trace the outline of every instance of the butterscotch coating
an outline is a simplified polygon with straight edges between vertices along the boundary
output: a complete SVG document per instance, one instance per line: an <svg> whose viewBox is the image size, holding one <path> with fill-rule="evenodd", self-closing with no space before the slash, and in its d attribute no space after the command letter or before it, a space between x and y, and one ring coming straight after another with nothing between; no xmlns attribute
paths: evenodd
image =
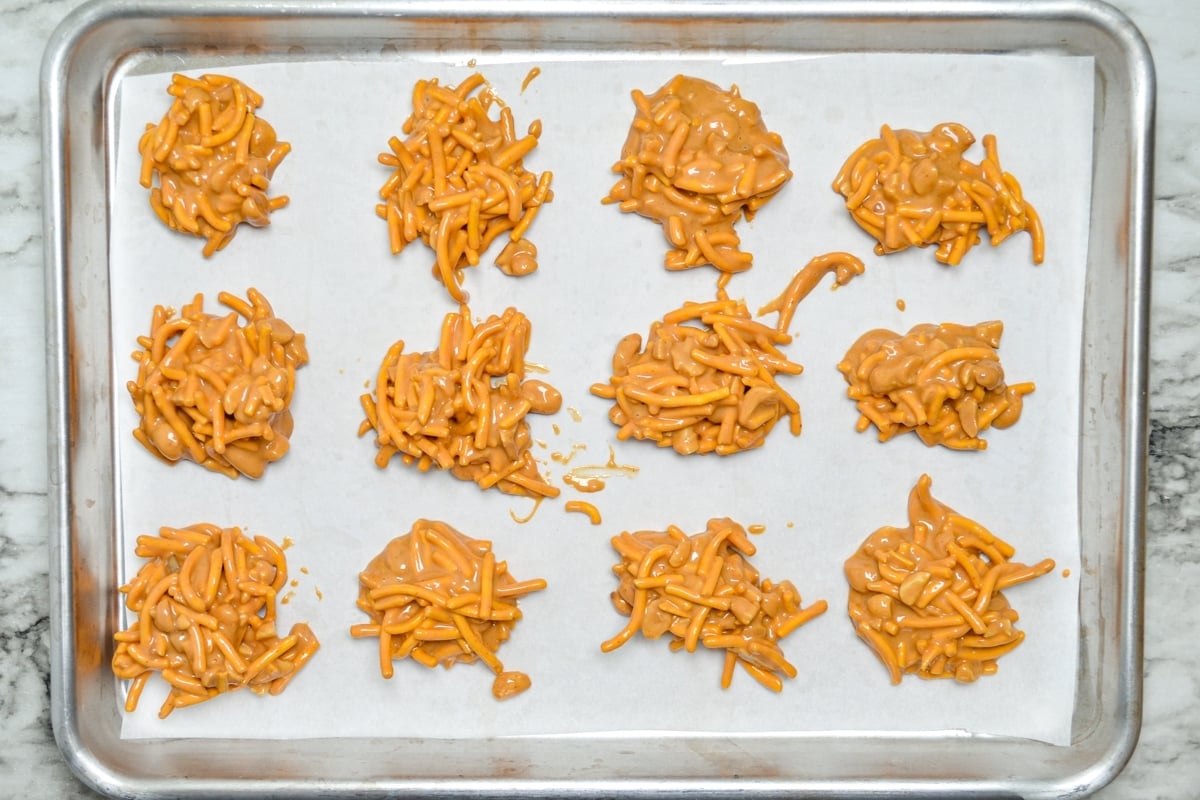
<svg viewBox="0 0 1200 800"><path fill-rule="evenodd" d="M267 197L267 192L276 167L290 151L290 144L278 142L273 127L254 113L263 101L261 96L235 78L208 74L197 80L176 73L167 92L177 98L158 126L149 123L138 145L143 158L140 181L150 192L150 204L159 218L173 230L205 238L204 257L209 257L230 243L241 223L260 228L269 224L269 214L288 203L287 196Z"/></svg>
<svg viewBox="0 0 1200 800"><path fill-rule="evenodd" d="M631 92L637 110L620 158L612 170L622 175L604 201L659 222L672 249L666 253L665 267L673 271L709 264L728 274L750 269L753 256L740 250L734 224L744 217L747 221L791 179L788 155L779 134L767 131L757 105L741 97L736 85L729 92L699 78L678 75L648 97L638 90Z"/></svg>
<svg viewBox="0 0 1200 800"><path fill-rule="evenodd" d="M224 292L218 299L232 311L220 316L204 313L202 294L183 307L176 319L166 307L155 306L149 335L137 339L141 349L131 355L139 364L137 379L126 384L141 422L132 434L149 451L171 465L186 459L231 477L262 478L267 465L282 458L289 451L294 422L289 408L296 389L296 370L309 361L304 337L276 315L263 294L251 287L248 302Z"/></svg>
<svg viewBox="0 0 1200 800"><path fill-rule="evenodd" d="M1044 238L1040 219L1032 205L1025 199L1019 182L1000 167L995 138L989 134L983 140L986 155L978 165L963 155L976 139L966 127L956 123L942 123L929 132L895 130L882 125L880 137L863 143L845 162L832 187L846 198L846 207L857 224L877 240L875 251L879 256L913 247L936 246L935 258L943 264L958 265L968 250L980 241L980 232L985 228L994 247L1015 233L1027 230L1032 236L1034 264L1044 259Z"/></svg>
<svg viewBox="0 0 1200 800"><path fill-rule="evenodd" d="M932 497L930 476L922 475L908 498L908 528L883 527L872 533L845 563L845 574L850 586L848 612L857 634L870 646L887 669L893 684L899 684L904 674L916 674L922 678L951 678L967 684L996 671L998 659L1018 646L1026 636L1013 625L1020 618L1000 590L1046 574L1056 566L1050 558L1031 566L1011 561L1015 549L975 521L968 519Z"/></svg>
<svg viewBox="0 0 1200 800"><path fill-rule="evenodd" d="M1034 391L1034 383L1007 385L997 350L1003 330L1002 322L994 321L967 326L952 323L915 325L905 336L882 328L862 334L838 365L849 386L846 395L855 400L860 416L856 428L861 432L875 424L881 442L914 430L925 444L968 450L984 450L988 444L980 435L990 427L1004 429L1017 422L1023 410L1023 396Z"/></svg>

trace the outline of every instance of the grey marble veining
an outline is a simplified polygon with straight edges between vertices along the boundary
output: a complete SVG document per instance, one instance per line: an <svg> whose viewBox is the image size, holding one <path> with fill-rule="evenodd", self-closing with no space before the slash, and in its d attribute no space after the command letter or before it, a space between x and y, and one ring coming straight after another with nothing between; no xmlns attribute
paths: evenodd
<svg viewBox="0 0 1200 800"><path fill-rule="evenodd" d="M41 208L41 175L38 76L41 53L52 30L76 2L5 2L0 3L0 282L5 308L0 314L0 359L17 379L0 381L0 408L5 412L0 428L0 742L0 797L70 798L95 796L76 782L57 751L48 714L48 606L46 526L46 473Z"/></svg>
<svg viewBox="0 0 1200 800"><path fill-rule="evenodd" d="M1200 5L1164 2L1128 3L1128 12L1142 30L1154 52L1159 81L1156 167L1151 363L1151 421L1147 526L1145 688L1142 736L1133 760L1104 796L1181 798L1200 796L1200 645L1186 631L1185 610L1200 601L1200 466L1200 99L1194 90L1200 64L1194 33L1200 29Z"/></svg>
<svg viewBox="0 0 1200 800"><path fill-rule="evenodd" d="M1154 52L1159 84L1155 203L1150 447L1146 579L1145 704L1141 741L1127 769L1099 796L1105 799L1200 797L1200 643L1191 612L1200 605L1200 378L1200 103L1195 84L1200 76L1200 4L1155 0L1121 0L1118 4L1142 30ZM4 302L0 317L0 355L6 367L0 386L0 765L0 797L53 798L94 797L74 780L54 744L48 713L48 599L47 572L40 137L38 113L38 67L42 51L53 28L80 0L0 0L0 284Z"/></svg>

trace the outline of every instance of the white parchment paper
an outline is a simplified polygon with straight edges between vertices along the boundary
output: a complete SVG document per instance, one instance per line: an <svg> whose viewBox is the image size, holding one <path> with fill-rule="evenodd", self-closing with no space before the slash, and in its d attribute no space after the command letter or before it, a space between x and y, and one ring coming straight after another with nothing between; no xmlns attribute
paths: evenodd
<svg viewBox="0 0 1200 800"><path fill-rule="evenodd" d="M226 68L266 98L260 113L294 149L275 174L272 191L292 197L267 230L242 229L228 249L206 262L201 240L169 232L155 219L138 180L137 138L168 106L166 73L121 80L111 222L112 310L124 579L138 569L133 540L160 527L208 521L296 542L287 554L296 586L279 625L307 619L323 644L320 653L281 697L264 699L242 691L157 720L165 687L156 679L122 727L124 738L362 736L479 737L631 731L968 731L1069 743L1075 688L1079 538L1077 476L1080 342L1091 181L1092 61L1038 56L824 56L771 63L553 60L499 64L472 53L458 59L269 64ZM654 90L678 71L741 87L785 141L796 177L740 234L756 265L729 286L754 308L774 296L812 255L844 248L866 259L867 273L834 294L822 286L801 305L788 352L806 371L783 382L802 404L805 428L797 439L781 423L763 448L729 458L680 456L637 441L616 445L616 460L641 469L589 498L604 513L601 527L561 509L570 487L522 526L509 517L533 504L442 475L374 467L371 438L357 439L360 395L390 343L402 337L413 350L433 349L442 316L456 307L430 274L431 252L418 242L394 259L373 206L388 171L374 160L408 114L413 81L433 75L452 85L468 75L471 56L515 113L518 130L540 117L545 132L526 166L554 172L554 198L530 230L542 267L534 276L513 280L486 263L467 273L473 313L482 317L516 304L535 324L529 359L550 367L548 377L580 416L532 417L537 455L556 484L563 470L549 455L585 444L570 466L605 463L615 431L588 385L606 379L615 343L685 301L711 298L717 273L708 268L669 274L662 267L665 240L655 223L601 204L633 114L630 89ZM134 442L136 418L124 386L137 370L129 357L157 302L179 307L200 291L214 310L219 290L242 294L249 285L263 290L280 316L307 335L312 362L299 372L292 451L259 481L227 479L190 463L167 469ZM934 495L1014 544L1018 561L1057 560L1053 574L1007 591L1028 639L1001 662L998 674L968 686L909 678L896 688L848 622L842 563L873 529L906 524L906 496L921 472L932 474ZM766 524L754 562L766 577L794 580L807 603L825 597L831 610L783 642L800 675L776 696L739 671L729 692L719 690L720 653L676 654L641 637L605 656L598 646L626 623L611 607L611 536L625 529L703 528L708 517ZM374 640L352 640L358 571L419 516L445 520L470 536L491 539L517 578L545 577L551 586L521 602L526 616L500 654L507 667L531 673L534 689L503 704L491 699L491 674L481 663L434 671L404 661L390 682L379 677ZM997 136L1002 165L1018 178L1045 222L1046 264L1032 266L1028 236L975 248L958 269L937 265L930 249L877 258L828 185L847 155L883 124L925 130L944 120ZM912 434L885 445L853 430L857 415L835 365L860 333L879 326L905 332L920 322L1004 320L1000 352L1009 381L1037 381L1018 425L991 433L983 454L925 448ZM519 85L533 62L543 70L522 94Z"/></svg>

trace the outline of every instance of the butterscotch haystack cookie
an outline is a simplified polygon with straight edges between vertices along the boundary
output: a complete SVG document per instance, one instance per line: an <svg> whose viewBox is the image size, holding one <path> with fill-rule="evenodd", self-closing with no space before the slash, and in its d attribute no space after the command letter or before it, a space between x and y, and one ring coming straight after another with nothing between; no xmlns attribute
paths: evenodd
<svg viewBox="0 0 1200 800"><path fill-rule="evenodd" d="M669 633L671 650L693 652L699 647L724 650L725 658L721 681L722 688L728 688L737 665L769 689L781 692L784 678L796 678L797 670L784 656L779 642L806 622L825 612L827 605L824 599L802 609L800 595L791 581L774 582L763 579L747 559L757 551L741 525L727 518L709 520L706 530L690 536L674 525L664 532L652 531L625 532L611 540L622 560L612 568L620 582L611 599L618 612L630 618L624 630L600 646L605 653L617 649L638 633L653 640Z"/></svg>
<svg viewBox="0 0 1200 800"><path fill-rule="evenodd" d="M880 137L863 143L845 162L832 187L846 198L846 207L857 224L877 240L875 254L882 255L916 247L936 246L935 258L943 264L958 265L969 249L980 242L980 231L986 230L994 247L1015 233L1028 230L1032 239L1034 264L1043 263L1044 237L1041 220L1014 177L1000 168L995 137L989 134L982 139L986 154L978 165L963 155L976 139L968 129L958 123L944 123L927 132L895 130L882 125Z"/></svg>
<svg viewBox="0 0 1200 800"><path fill-rule="evenodd" d="M275 170L290 150L290 144L278 141L273 127L254 112L264 103L262 97L237 79L219 75L204 75L199 80L175 73L167 92L177 99L158 125L148 124L138 146L143 159L139 182L150 191L150 204L159 218L171 229L206 239L203 255L209 257L229 244L242 222L258 228L270 224L269 214L287 204L288 196L266 196Z"/></svg>
<svg viewBox="0 0 1200 800"><path fill-rule="evenodd" d="M481 74L475 73L456 86L441 86L436 79L418 81L413 90L413 111L401 127L405 138L391 137L388 151L379 155L379 162L394 169L378 193L383 201L375 210L387 222L392 255L400 253L408 244L420 238L435 252L434 274L458 303L468 301L462 286L463 270L478 263L483 252L498 238L506 242L494 262L506 275L521 276L537 270L537 248L524 236L544 204L553 200L550 171L537 174L524 168L523 159L537 147L542 130L540 119L531 123L525 136L517 137L512 110L497 98ZM496 119L488 115L493 106L501 108Z"/></svg>
<svg viewBox="0 0 1200 800"><path fill-rule="evenodd" d="M1026 636L1013 625L1019 618L1001 590L1049 573L1056 565L1050 558L1031 566L1011 561L1015 549L976 522L964 517L932 497L930 476L923 474L910 494L908 505L909 527L901 529L885 527L873 532L845 563L845 574L850 585L848 611L858 636L871 647L888 671L893 684L899 684L904 674L916 674L922 678L953 678L965 684L997 671L999 658L1019 646Z"/></svg>
<svg viewBox="0 0 1200 800"><path fill-rule="evenodd" d="M728 91L699 78L677 75L649 97L638 90L631 92L637 110L622 152L612 170L622 175L603 202L619 204L621 211L634 212L660 223L672 249L666 253L665 265L668 270L681 270L708 264L729 275L752 267L752 255L741 250L734 224L743 218L750 220L792 176L782 138L765 127L758 106L742 97L736 86Z"/></svg>
<svg viewBox="0 0 1200 800"><path fill-rule="evenodd" d="M158 714L164 718L177 708L196 704L244 687L258 694L279 695L320 647L307 623L296 623L285 637L276 628L277 597L288 583L287 561L282 548L266 536L247 537L241 530L202 523L182 528L162 527L157 536L138 536L136 554L148 560L129 583L121 587L127 609L136 615L129 628L117 633L112 668L117 678L132 681L125 705L126 712L135 710L144 686L156 672L172 687Z"/></svg>
<svg viewBox="0 0 1200 800"><path fill-rule="evenodd" d="M240 475L261 478L268 464L282 458L289 451L293 425L290 407L296 388L296 370L309 361L304 337L276 315L263 294L250 288L247 301L224 292L217 299L231 311L219 316L203 311L203 296L199 294L175 316L166 306L155 306L149 335L138 338L141 349L131 355L139 364L137 379L126 384L141 420L133 435L149 451L171 465L186 459L235 479Z"/></svg>
<svg viewBox="0 0 1200 800"><path fill-rule="evenodd" d="M860 412L857 428L861 433L874 424L881 442L913 430L927 446L941 445L960 450L984 450L988 446L981 433L992 427L1002 429L1015 424L1022 414L1024 396L1035 391L1033 382L1007 384L997 351L1003 329L1002 322L992 321L969 326L950 323L916 325L905 336L882 328L867 332L858 339L838 365L849 386L847 393Z"/></svg>
<svg viewBox="0 0 1200 800"><path fill-rule="evenodd" d="M532 330L528 318L511 308L476 325L466 305L458 313L446 315L436 351L404 353L405 342L397 341L386 354L377 375L375 391L360 397L366 417L359 429L360 436L374 429L378 452L375 464L384 469L393 457L424 471L434 468L450 471L455 477L476 482L483 489L495 487L504 493L536 497L557 497L560 491L543 480L530 450L533 441L527 414L555 414L561 406L561 393L545 382L526 378L525 356Z"/></svg>
<svg viewBox="0 0 1200 800"><path fill-rule="evenodd" d="M429 668L482 660L495 674L492 692L501 701L529 689L532 681L525 673L505 670L497 652L522 616L517 599L547 587L543 579L518 581L508 572L507 563L496 559L489 541L470 539L442 521L417 520L409 533L392 540L360 575L359 608L370 616L372 623L351 626L351 634L357 638L378 637L380 670L384 679L394 677L393 661L408 658Z"/></svg>

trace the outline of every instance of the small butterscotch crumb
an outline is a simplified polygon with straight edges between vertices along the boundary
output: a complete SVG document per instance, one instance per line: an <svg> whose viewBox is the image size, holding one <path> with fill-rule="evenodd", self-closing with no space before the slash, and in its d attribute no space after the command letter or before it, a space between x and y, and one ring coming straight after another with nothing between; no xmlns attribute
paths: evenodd
<svg viewBox="0 0 1200 800"><path fill-rule="evenodd" d="M568 512L576 512L585 514L593 525L599 525L602 521L601 515L598 509L593 504L586 502L577 500L567 501L563 509Z"/></svg>
<svg viewBox="0 0 1200 800"><path fill-rule="evenodd" d="M508 699L527 690L531 687L531 679L527 674L517 671L506 671L497 675L493 681L492 692L494 697L498 700Z"/></svg>
<svg viewBox="0 0 1200 800"><path fill-rule="evenodd" d="M523 94L530 84L537 76L541 74L541 69L537 66L533 66L526 75L521 84L521 93Z"/></svg>

